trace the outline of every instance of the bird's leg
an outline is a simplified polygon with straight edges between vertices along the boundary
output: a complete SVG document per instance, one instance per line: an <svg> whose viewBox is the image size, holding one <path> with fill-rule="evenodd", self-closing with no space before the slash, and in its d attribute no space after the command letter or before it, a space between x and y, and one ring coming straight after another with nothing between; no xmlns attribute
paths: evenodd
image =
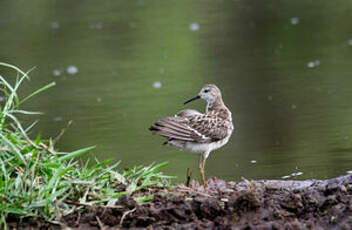
<svg viewBox="0 0 352 230"><path fill-rule="evenodd" d="M204 188L207 188L207 182L205 177L204 170L205 162L206 158L203 157L203 154L200 154L199 167L201 177Z"/></svg>
<svg viewBox="0 0 352 230"><path fill-rule="evenodd" d="M202 175L202 169L203 171L202 166L202 158L203 158L202 154L200 154L199 163L199 169L201 177Z"/></svg>
<svg viewBox="0 0 352 230"><path fill-rule="evenodd" d="M207 180L205 174L205 168L206 160L207 158L203 156L203 161L202 165L203 169L203 179L202 179L204 184L204 188L207 188L208 187Z"/></svg>

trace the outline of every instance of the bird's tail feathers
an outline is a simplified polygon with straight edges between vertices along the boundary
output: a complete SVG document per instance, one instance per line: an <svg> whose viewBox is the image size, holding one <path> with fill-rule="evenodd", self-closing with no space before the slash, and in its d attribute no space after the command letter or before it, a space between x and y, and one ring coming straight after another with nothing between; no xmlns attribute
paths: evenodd
<svg viewBox="0 0 352 230"><path fill-rule="evenodd" d="M148 129L154 133L152 134L155 134L169 138L171 138L179 140L189 141L193 141L193 138L191 137L192 133L183 125L178 123L177 121L172 119L173 118L165 118L158 121Z"/></svg>

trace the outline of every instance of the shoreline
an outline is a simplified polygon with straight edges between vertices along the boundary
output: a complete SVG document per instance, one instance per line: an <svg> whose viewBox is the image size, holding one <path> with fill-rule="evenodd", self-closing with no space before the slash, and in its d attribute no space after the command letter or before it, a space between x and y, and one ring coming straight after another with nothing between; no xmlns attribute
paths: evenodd
<svg viewBox="0 0 352 230"><path fill-rule="evenodd" d="M170 188L154 187L148 188L130 196L121 196L115 205L111 207L100 205L90 205L61 218L61 224L55 224L38 221L34 223L30 220L16 227L13 223L9 223L10 229L18 228L30 229L31 227L41 229L106 229L230 229L314 229L318 228L325 229L349 229L352 225L352 174L326 180L291 181L273 180L229 182L214 178L208 180L209 186L206 191L197 181L191 181L190 187L179 185ZM132 198L140 196L154 196L151 200L144 203L138 203Z"/></svg>

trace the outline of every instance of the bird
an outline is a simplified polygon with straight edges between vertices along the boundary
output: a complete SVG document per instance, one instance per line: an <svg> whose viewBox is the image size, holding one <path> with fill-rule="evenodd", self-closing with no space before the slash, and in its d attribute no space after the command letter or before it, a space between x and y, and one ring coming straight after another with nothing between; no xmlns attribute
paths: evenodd
<svg viewBox="0 0 352 230"><path fill-rule="evenodd" d="M206 105L205 114L192 109L186 109L179 112L176 115L163 118L155 122L149 129L154 134L167 138L163 145L170 145L179 149L200 154L199 163L199 169L201 178L204 188L207 188L207 182L204 171L206 160L211 152L225 145L229 140L233 132L234 128L231 111L227 108L223 101L220 89L215 84L205 84L197 95L185 101L183 105L198 99L202 99L206 101Z"/></svg>

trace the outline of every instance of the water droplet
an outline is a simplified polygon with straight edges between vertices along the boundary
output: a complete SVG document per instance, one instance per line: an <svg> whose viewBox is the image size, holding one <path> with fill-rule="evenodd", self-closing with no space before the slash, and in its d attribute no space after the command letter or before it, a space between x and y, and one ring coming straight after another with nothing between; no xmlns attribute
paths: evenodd
<svg viewBox="0 0 352 230"><path fill-rule="evenodd" d="M345 136L344 139L344 140L348 140L349 138L349 136Z"/></svg>
<svg viewBox="0 0 352 230"><path fill-rule="evenodd" d="M280 177L283 179L287 179L291 177L290 175L288 175Z"/></svg>
<svg viewBox="0 0 352 230"><path fill-rule="evenodd" d="M70 65L72 66L68 66L66 70L68 74L74 75L75 74L78 72L78 68L76 66Z"/></svg>
<svg viewBox="0 0 352 230"><path fill-rule="evenodd" d="M314 62L315 66L319 66L320 65L320 61L319 60L315 60Z"/></svg>
<svg viewBox="0 0 352 230"><path fill-rule="evenodd" d="M291 107L291 109L296 109L298 107L294 104L292 104Z"/></svg>
<svg viewBox="0 0 352 230"><path fill-rule="evenodd" d="M308 61L307 67L310 68L314 68L315 66L315 62L311 61L309 63Z"/></svg>
<svg viewBox="0 0 352 230"><path fill-rule="evenodd" d="M100 103L102 100L99 96L96 100L98 100L96 101Z"/></svg>
<svg viewBox="0 0 352 230"><path fill-rule="evenodd" d="M165 72L165 69L164 68L160 68L159 72L162 74L166 73Z"/></svg>
<svg viewBox="0 0 352 230"><path fill-rule="evenodd" d="M272 101L273 97L269 95L267 98L269 101Z"/></svg>
<svg viewBox="0 0 352 230"><path fill-rule="evenodd" d="M57 121L62 121L64 119L62 117L58 116L59 117L55 117L54 116L53 121L59 122Z"/></svg>
<svg viewBox="0 0 352 230"><path fill-rule="evenodd" d="M296 172L291 174L293 176L298 176L303 175L303 172Z"/></svg>
<svg viewBox="0 0 352 230"><path fill-rule="evenodd" d="M258 163L256 162L258 161L254 160L249 161L253 164Z"/></svg>
<svg viewBox="0 0 352 230"><path fill-rule="evenodd" d="M198 23L191 23L189 27L189 28L191 31L195 31L199 30L200 27Z"/></svg>
<svg viewBox="0 0 352 230"><path fill-rule="evenodd" d="M294 17L290 19L291 23L291 24L295 25L299 23L299 18L298 17Z"/></svg>
<svg viewBox="0 0 352 230"><path fill-rule="evenodd" d="M129 23L130 28L136 28L136 23L132 22Z"/></svg>
<svg viewBox="0 0 352 230"><path fill-rule="evenodd" d="M348 42L349 45L352 46L352 40L351 38Z"/></svg>
<svg viewBox="0 0 352 230"><path fill-rule="evenodd" d="M54 21L55 22L51 22L51 28L56 29L57 29L61 26L60 25L58 22Z"/></svg>
<svg viewBox="0 0 352 230"><path fill-rule="evenodd" d="M54 69L52 73L53 75L54 76L60 76L61 75L61 71L57 69L55 69L55 71Z"/></svg>
<svg viewBox="0 0 352 230"><path fill-rule="evenodd" d="M0 96L0 102L2 102L6 99L4 97Z"/></svg>
<svg viewBox="0 0 352 230"><path fill-rule="evenodd" d="M153 87L156 88L161 88L162 87L162 83L158 81L157 81L153 83Z"/></svg>
<svg viewBox="0 0 352 230"><path fill-rule="evenodd" d="M102 29L103 26L101 22L98 22L96 25L96 29Z"/></svg>
<svg viewBox="0 0 352 230"><path fill-rule="evenodd" d="M90 23L89 27L91 28L89 29L102 29L103 26L101 22L92 22L94 23Z"/></svg>

